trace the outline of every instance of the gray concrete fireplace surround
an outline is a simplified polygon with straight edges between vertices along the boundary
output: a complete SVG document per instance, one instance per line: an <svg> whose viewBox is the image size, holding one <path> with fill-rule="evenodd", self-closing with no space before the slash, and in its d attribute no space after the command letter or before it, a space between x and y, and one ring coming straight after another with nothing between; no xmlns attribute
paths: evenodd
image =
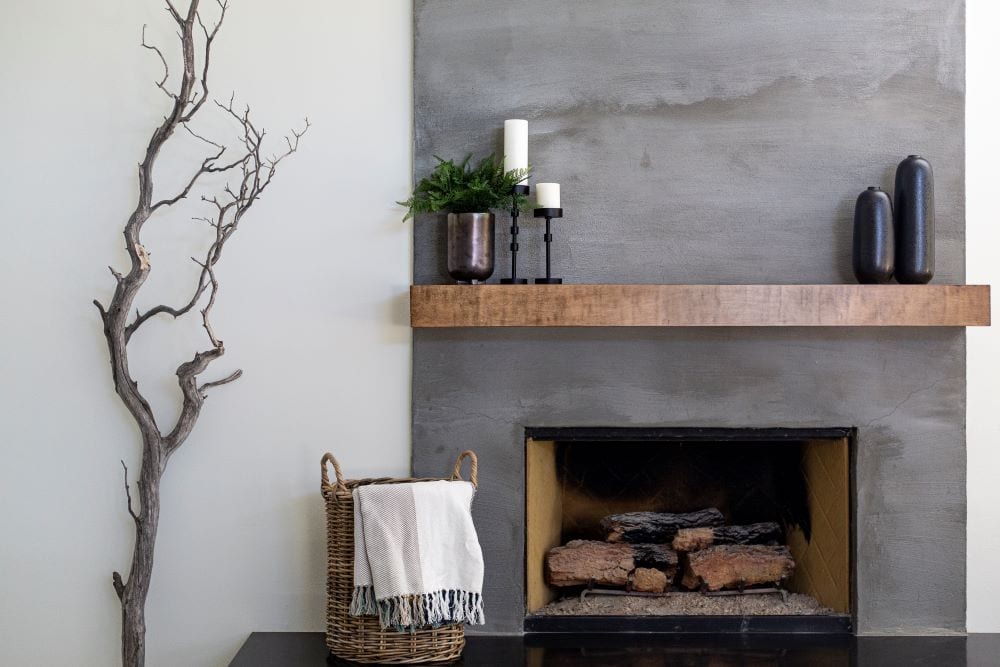
<svg viewBox="0 0 1000 667"><path fill-rule="evenodd" d="M435 155L454 157L500 151L503 119L528 118L533 180L561 182L565 218L554 222L554 274L574 283L849 283L853 199L869 184L891 190L895 163L912 152L926 156L935 168L937 204L937 282L964 283L964 2L943 0L732 2L415 0L415 178L428 174ZM413 341L413 467L417 475L439 475L462 448L473 448L480 457L480 489L473 509L485 553L487 625L478 632L520 633L524 616L524 428L547 426L857 427L856 628L859 633L935 633L965 630L965 337L963 329L417 329ZM415 222L415 283L445 283L443 222L431 215ZM541 230L530 218L522 221L522 275L541 275ZM507 275L506 216L500 213L496 279Z"/></svg>

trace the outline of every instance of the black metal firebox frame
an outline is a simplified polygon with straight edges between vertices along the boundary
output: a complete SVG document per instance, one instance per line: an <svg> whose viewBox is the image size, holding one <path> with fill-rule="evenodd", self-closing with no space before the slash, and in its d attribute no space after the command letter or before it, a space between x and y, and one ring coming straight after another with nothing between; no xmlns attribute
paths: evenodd
<svg viewBox="0 0 1000 667"><path fill-rule="evenodd" d="M529 440L553 440L563 442L699 442L737 442L792 441L846 438L848 443L850 498L850 549L852 556L850 565L851 613L830 615L736 616L566 616L524 615L524 633L656 633L679 634L731 633L744 634L853 634L856 623L858 595L856 580L856 461L857 427L793 428L640 427L526 427L525 432L525 448ZM527 593L527 580L523 585Z"/></svg>

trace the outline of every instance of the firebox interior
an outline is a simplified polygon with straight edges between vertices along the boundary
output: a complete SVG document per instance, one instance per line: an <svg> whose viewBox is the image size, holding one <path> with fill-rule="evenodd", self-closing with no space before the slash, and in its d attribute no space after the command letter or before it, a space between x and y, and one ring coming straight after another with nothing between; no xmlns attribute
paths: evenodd
<svg viewBox="0 0 1000 667"><path fill-rule="evenodd" d="M797 567L787 584L788 591L810 595L832 612L852 614L852 438L850 429L830 429L812 434L797 430L676 429L626 433L616 440L597 430L590 440L585 430L571 429L572 437L560 438L558 433L542 433L526 437L525 532L526 614L531 614L558 597L559 591L546 584L544 565L546 552L573 539L604 539L599 523L604 516L631 511L689 512L713 506L721 510L728 524L739 525L773 520L781 525Z"/></svg>

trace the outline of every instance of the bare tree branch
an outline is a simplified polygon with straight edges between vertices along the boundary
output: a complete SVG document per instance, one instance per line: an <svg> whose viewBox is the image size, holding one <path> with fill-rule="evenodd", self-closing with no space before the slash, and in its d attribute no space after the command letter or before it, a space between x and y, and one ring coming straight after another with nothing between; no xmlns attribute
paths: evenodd
<svg viewBox="0 0 1000 667"><path fill-rule="evenodd" d="M141 314L137 311L135 319L132 323L127 326L125 331L126 339L129 339L144 322L158 314L169 314L175 319L187 313L193 308L204 292L207 286L206 279L206 272L204 269L201 273L194 293L190 300L183 306L176 308L161 304L152 308Z"/></svg>
<svg viewBox="0 0 1000 667"><path fill-rule="evenodd" d="M122 458L121 463L123 469L124 481L124 487L126 495L128 512L135 522L139 522L139 517L136 513L133 508L132 498L129 485L128 476L128 469L123 459Z"/></svg>
<svg viewBox="0 0 1000 667"><path fill-rule="evenodd" d="M163 91L166 95L172 99L176 99L177 95L166 88L165 84L169 77L169 68L166 60L161 50L156 45L147 44L145 34L146 26L144 23L142 31L141 45L146 49L154 51L158 56L163 66L164 70L162 79L156 83L157 87Z"/></svg>
<svg viewBox="0 0 1000 667"><path fill-rule="evenodd" d="M165 0L167 7L168 11L173 17L178 24L183 24L184 21L180 14L176 9L171 1L172 0Z"/></svg>
<svg viewBox="0 0 1000 667"><path fill-rule="evenodd" d="M205 38L202 73L201 78L201 94L188 113L186 114L185 119L190 119L200 108L209 97L208 78L212 44L224 20L228 6L228 0L216 0L220 10L219 17L211 30L207 29L201 18L200 13L196 13L197 21L203 32Z"/></svg>
<svg viewBox="0 0 1000 667"><path fill-rule="evenodd" d="M204 383L198 387L198 391L204 395L205 390L232 382L240 378L243 373L242 369L238 369L225 378L218 380Z"/></svg>
<svg viewBox="0 0 1000 667"><path fill-rule="evenodd" d="M181 363L176 372L178 382L182 395L182 403L181 412L173 429L163 437L164 455L166 459L182 445L192 430L199 416L205 397L198 391L197 378L200 373L207 369L210 363L224 354L224 348L219 347L196 353L191 361Z"/></svg>
<svg viewBox="0 0 1000 667"><path fill-rule="evenodd" d="M112 574L112 579L113 587L120 601L124 601L125 586L122 580L120 573L115 570Z"/></svg>
<svg viewBox="0 0 1000 667"><path fill-rule="evenodd" d="M224 145L209 139L195 132L190 128L189 123L185 122L181 125L188 133L194 137L215 147L220 149L224 149Z"/></svg>
<svg viewBox="0 0 1000 667"><path fill-rule="evenodd" d="M138 200L122 231L130 263L127 273L108 267L115 281L114 292L107 306L95 298L93 302L101 317L115 391L137 425L142 443L139 477L130 485L127 465L122 461L127 508L136 528L130 572L126 581L115 571L111 580L122 607L122 657L125 667L136 667L145 663L145 602L149 589L160 506L159 485L170 455L186 441L197 421L208 390L237 380L243 374L240 369L221 379L198 384L199 375L226 352L222 340L215 334L210 317L220 288L216 270L226 244L243 218L270 183L279 162L297 149L302 132L293 130L282 155L266 159L261 156L265 132L254 125L248 106L238 112L234 106L235 93L227 106L215 102L240 128L234 160L222 162L227 146L195 132L189 125L209 97L208 75L212 47L228 9L227 0L215 0L220 12L210 28L199 12L200 0L190 0L185 14L180 13L174 0L165 0L166 9L178 28L182 67L175 91L166 88L171 72L162 49L147 41L144 26L141 46L156 53L164 68L162 78L153 83L171 97L170 109L152 132L138 168ZM229 179L215 195L200 197L213 210L211 215L197 218L207 222L215 232L201 260L192 258L200 268L190 299L176 308L162 303L143 311L135 307L137 297L152 268L149 253L141 240L143 228L155 211L172 207L188 197L203 175L226 172ZM128 344L140 325L161 313L178 318L192 311L209 292L209 296L201 310L202 323L210 343L209 349L195 352L191 360L180 364L176 371L182 402L180 413L169 432L161 431L150 405L130 373ZM203 160L177 195L154 202L154 175L159 154L178 128L216 149ZM196 29L201 31L201 49L196 38Z"/></svg>
<svg viewBox="0 0 1000 667"><path fill-rule="evenodd" d="M200 177L209 173L217 173L227 171L241 164L245 158L241 158L230 163L220 166L215 166L214 163L225 151L225 147L221 147L215 154L204 159L200 167L189 180L186 185L179 194L171 198L162 200L151 206L150 213L154 212L160 208L166 206L170 206L187 197L190 191Z"/></svg>
<svg viewBox="0 0 1000 667"><path fill-rule="evenodd" d="M205 268L207 272L211 288L209 294L209 301L201 311L203 326L214 348L220 349L224 348L222 342L218 340L211 325L209 317L211 309L214 307L219 286L211 263L206 263Z"/></svg>

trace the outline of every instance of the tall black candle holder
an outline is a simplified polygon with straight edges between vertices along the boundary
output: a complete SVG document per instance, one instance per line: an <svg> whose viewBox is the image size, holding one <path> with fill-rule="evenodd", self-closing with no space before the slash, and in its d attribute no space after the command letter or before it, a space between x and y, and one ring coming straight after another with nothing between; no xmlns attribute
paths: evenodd
<svg viewBox="0 0 1000 667"><path fill-rule="evenodd" d="M519 216L518 197L529 195L530 189L527 184L518 184L513 186L513 200L511 212L511 218L512 222L510 230L511 234L511 241L510 245L511 255L511 277L499 280L503 284L527 284L529 280L517 277L517 253L519 249L518 238L519 231L518 220Z"/></svg>
<svg viewBox="0 0 1000 667"><path fill-rule="evenodd" d="M550 228L550 223L553 218L561 218L563 215L563 208L536 208L534 211L534 218L544 217L546 219L544 240L546 249L546 278L537 278L534 280L535 284L562 284L562 278L551 278L551 246L552 236Z"/></svg>

